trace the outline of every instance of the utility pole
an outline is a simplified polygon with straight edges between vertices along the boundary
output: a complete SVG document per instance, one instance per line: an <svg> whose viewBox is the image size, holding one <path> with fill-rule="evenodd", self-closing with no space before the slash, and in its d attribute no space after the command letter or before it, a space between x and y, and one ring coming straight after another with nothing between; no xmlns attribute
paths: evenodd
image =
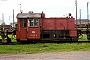
<svg viewBox="0 0 90 60"><path fill-rule="evenodd" d="M3 26L3 31L4 29L4 14L2 12L2 16Z"/></svg>
<svg viewBox="0 0 90 60"><path fill-rule="evenodd" d="M80 29L81 27L81 8L80 10Z"/></svg>
<svg viewBox="0 0 90 60"><path fill-rule="evenodd" d="M13 10L13 28L14 26L14 8Z"/></svg>
<svg viewBox="0 0 90 60"><path fill-rule="evenodd" d="M75 0L76 8L76 26L77 24L77 0Z"/></svg>
<svg viewBox="0 0 90 60"><path fill-rule="evenodd" d="M10 17L9 15L9 19L10 21Z"/></svg>
<svg viewBox="0 0 90 60"><path fill-rule="evenodd" d="M4 14L2 12L2 21L4 24Z"/></svg>
<svg viewBox="0 0 90 60"><path fill-rule="evenodd" d="M20 14L21 12L21 3L20 5Z"/></svg>
<svg viewBox="0 0 90 60"><path fill-rule="evenodd" d="M88 29L89 27L89 15L88 6L89 2L87 2L87 15L88 25Z"/></svg>

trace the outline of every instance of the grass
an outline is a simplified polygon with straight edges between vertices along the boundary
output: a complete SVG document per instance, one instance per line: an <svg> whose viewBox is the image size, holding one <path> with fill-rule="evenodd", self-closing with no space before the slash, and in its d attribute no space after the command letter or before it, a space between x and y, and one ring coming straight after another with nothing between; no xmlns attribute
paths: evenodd
<svg viewBox="0 0 90 60"><path fill-rule="evenodd" d="M84 34L78 38L82 38L77 41L89 41L87 40L87 36L88 35Z"/></svg>
<svg viewBox="0 0 90 60"><path fill-rule="evenodd" d="M11 42L17 42L15 36L17 35L12 36L14 35L9 35L9 38L11 38ZM0 38L1 39L2 39L1 35Z"/></svg>
<svg viewBox="0 0 90 60"><path fill-rule="evenodd" d="M38 43L36 44L23 44L9 45L0 45L0 54L15 54L19 53L30 54L36 53L49 52L63 52L76 51L88 51L86 50L90 51L90 43L58 43L60 44L54 43ZM88 40L86 38L88 37L85 35L83 35L82 39L79 39L79 41ZM12 42L13 40L13 42L17 41L14 39L15 38L14 36ZM10 35L10 37L11 37L11 36Z"/></svg>
<svg viewBox="0 0 90 60"><path fill-rule="evenodd" d="M35 44L28 44L14 45L0 45L0 54L15 54L20 53L31 54L36 53L49 52L63 52L76 51L86 51L86 50L90 51L90 46L89 48L90 44L90 43L59 43L61 44L53 43L39 43Z"/></svg>

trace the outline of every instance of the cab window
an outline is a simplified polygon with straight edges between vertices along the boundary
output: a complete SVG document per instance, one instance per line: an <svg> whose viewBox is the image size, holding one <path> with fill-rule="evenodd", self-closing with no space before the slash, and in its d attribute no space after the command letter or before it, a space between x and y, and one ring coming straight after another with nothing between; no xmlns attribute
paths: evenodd
<svg viewBox="0 0 90 60"><path fill-rule="evenodd" d="M20 26L22 27L26 27L26 19L20 19Z"/></svg>
<svg viewBox="0 0 90 60"><path fill-rule="evenodd" d="M39 25L39 20L37 19L28 19L28 26L31 27L38 27Z"/></svg>

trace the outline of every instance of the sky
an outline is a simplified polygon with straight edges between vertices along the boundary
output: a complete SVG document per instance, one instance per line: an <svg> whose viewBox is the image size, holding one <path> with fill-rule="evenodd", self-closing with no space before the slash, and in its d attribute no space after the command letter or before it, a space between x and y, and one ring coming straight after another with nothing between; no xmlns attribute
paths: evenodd
<svg viewBox="0 0 90 60"><path fill-rule="evenodd" d="M21 10L23 10L23 13L29 13L27 12L32 11L37 13L41 13L43 11L44 12L46 17L64 17L68 15L68 13L71 13L74 18L76 17L76 11L75 0L0 0L0 20L2 20L2 12L4 15L4 21L6 24L10 24L13 20L13 8L14 10L14 17L15 23L17 21L16 16L20 11L20 3L21 5ZM81 17L82 19L86 19L87 17L87 2L90 2L90 0L77 0L77 16L78 20L80 17L80 8L81 10ZM88 5L89 8L89 12L90 10L90 3L89 6Z"/></svg>

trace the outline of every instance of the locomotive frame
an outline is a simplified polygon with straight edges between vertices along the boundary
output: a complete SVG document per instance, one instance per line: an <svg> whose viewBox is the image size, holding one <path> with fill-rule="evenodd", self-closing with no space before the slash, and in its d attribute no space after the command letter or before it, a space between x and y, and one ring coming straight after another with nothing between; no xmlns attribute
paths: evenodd
<svg viewBox="0 0 90 60"><path fill-rule="evenodd" d="M17 26L16 34L16 38L18 42L23 41L36 41L34 42L41 41L78 41L78 38L80 34L79 35L80 31L78 31L75 25L75 18L72 17L70 13L67 17L55 17L49 18L45 17L45 13L41 12L43 13L32 13L34 12L22 13L23 12L17 14L17 23L16 28Z"/></svg>

